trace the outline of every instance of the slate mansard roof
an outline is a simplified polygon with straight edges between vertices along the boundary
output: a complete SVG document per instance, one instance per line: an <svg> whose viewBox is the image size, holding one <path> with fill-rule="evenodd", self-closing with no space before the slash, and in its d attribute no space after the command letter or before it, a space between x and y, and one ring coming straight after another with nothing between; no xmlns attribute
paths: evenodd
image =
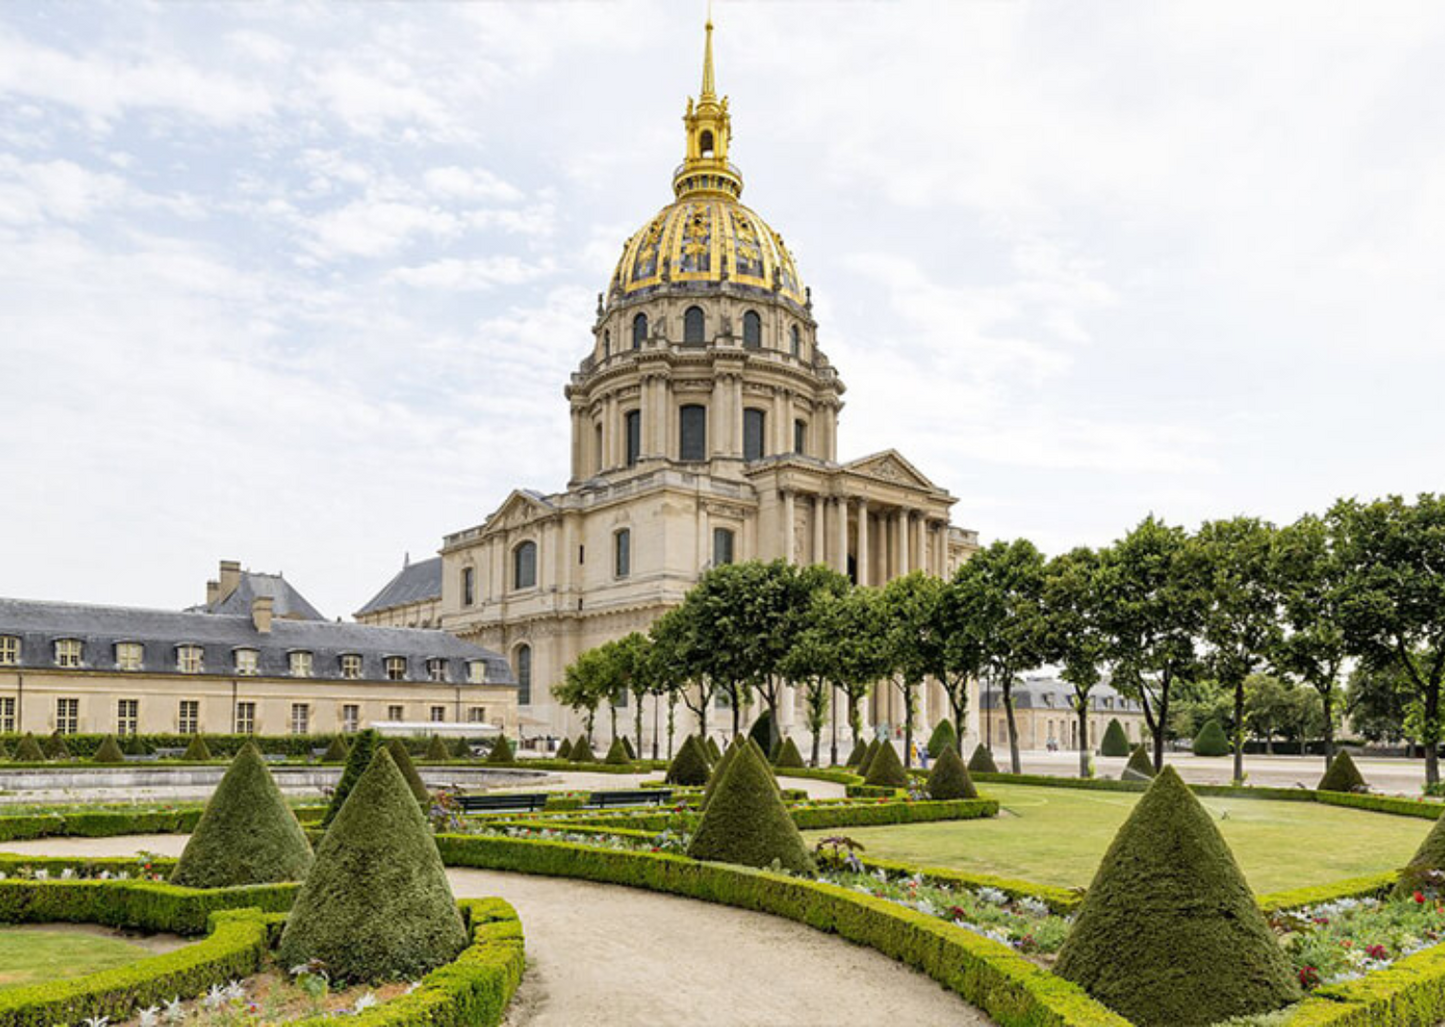
<svg viewBox="0 0 1445 1027"><path fill-rule="evenodd" d="M442 592L442 558L438 556L406 565L380 592L356 612L358 616L424 601L440 599Z"/></svg>
<svg viewBox="0 0 1445 1027"><path fill-rule="evenodd" d="M1051 678L1029 678L1014 685L1012 691L1015 709L1059 710L1072 714L1074 691L1071 684ZM1092 712L1109 712L1142 713L1142 708L1137 701L1124 697L1110 685L1099 683L1089 692L1089 707ZM1004 709L1001 688L981 685L979 689L980 707L987 710Z"/></svg>
<svg viewBox="0 0 1445 1027"><path fill-rule="evenodd" d="M383 627L314 620L272 619L270 632L258 632L250 615L188 612L0 598L0 634L20 637L20 668L55 668L55 642L66 638L82 641L81 669L116 671L116 643L132 642L144 645L143 673L178 673L177 648L183 645L203 646L203 675L233 676L235 649L255 649L258 654L258 677L290 677L289 654L295 650L313 653L313 680L341 680L340 656L362 656L362 681L386 681L385 657L399 656L407 659L407 674L404 682L430 683L426 662L436 657L448 660L447 683L467 686L469 661L486 662L486 685L517 685L508 662L498 653L466 642L444 631Z"/></svg>
<svg viewBox="0 0 1445 1027"><path fill-rule="evenodd" d="M325 617L280 575L246 571L241 573L239 583L229 595L213 604L190 608L192 612L202 612L214 614L250 614L253 598L266 597L273 599L273 613L274 617L325 622Z"/></svg>

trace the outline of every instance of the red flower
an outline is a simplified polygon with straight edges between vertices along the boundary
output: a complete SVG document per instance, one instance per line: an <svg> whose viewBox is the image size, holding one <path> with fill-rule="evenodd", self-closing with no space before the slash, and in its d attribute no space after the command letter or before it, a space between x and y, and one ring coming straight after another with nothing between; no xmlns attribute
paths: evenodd
<svg viewBox="0 0 1445 1027"><path fill-rule="evenodd" d="M1368 956L1372 959L1379 960L1383 960L1388 957L1388 953L1385 947L1381 944L1376 944L1368 947L1366 951Z"/></svg>
<svg viewBox="0 0 1445 1027"><path fill-rule="evenodd" d="M1312 966L1307 966L1300 969L1298 973L1300 984L1307 989L1311 989L1319 984L1320 978L1317 969Z"/></svg>
<svg viewBox="0 0 1445 1027"><path fill-rule="evenodd" d="M1414 902L1424 905L1425 899L1424 893L1418 890L1413 893Z"/></svg>

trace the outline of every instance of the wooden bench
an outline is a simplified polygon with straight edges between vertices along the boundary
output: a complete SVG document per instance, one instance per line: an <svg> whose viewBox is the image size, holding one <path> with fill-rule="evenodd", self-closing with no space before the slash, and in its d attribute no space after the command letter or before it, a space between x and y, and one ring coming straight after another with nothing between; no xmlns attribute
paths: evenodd
<svg viewBox="0 0 1445 1027"><path fill-rule="evenodd" d="M672 798L672 791L668 789L637 789L593 792L583 808L594 809L602 809L633 806L659 806L669 804Z"/></svg>
<svg viewBox="0 0 1445 1027"><path fill-rule="evenodd" d="M455 797L462 813L510 811L538 811L545 808L548 797L547 793L502 793L498 794L462 794Z"/></svg>

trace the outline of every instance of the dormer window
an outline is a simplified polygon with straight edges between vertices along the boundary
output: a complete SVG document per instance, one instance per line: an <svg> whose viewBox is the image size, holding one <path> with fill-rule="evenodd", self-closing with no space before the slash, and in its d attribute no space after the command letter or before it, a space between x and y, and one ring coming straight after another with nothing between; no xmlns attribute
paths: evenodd
<svg viewBox="0 0 1445 1027"><path fill-rule="evenodd" d="M289 654L289 668L291 677L308 678L313 676L313 654L308 651L294 651Z"/></svg>
<svg viewBox="0 0 1445 1027"><path fill-rule="evenodd" d="M115 652L116 668L123 671L140 671L143 667L144 649L142 643L128 642L116 643Z"/></svg>
<svg viewBox="0 0 1445 1027"><path fill-rule="evenodd" d="M65 668L77 668L81 667L82 649L82 642L77 639L61 639L56 641L54 645L55 666Z"/></svg>
<svg viewBox="0 0 1445 1027"><path fill-rule="evenodd" d="M18 665L20 658L20 638L16 636L7 636L0 636L0 666L9 666Z"/></svg>
<svg viewBox="0 0 1445 1027"><path fill-rule="evenodd" d="M257 650L248 648L243 648L234 650L234 671L239 676L257 676L259 672L259 654Z"/></svg>
<svg viewBox="0 0 1445 1027"><path fill-rule="evenodd" d="M401 656L387 656L384 662L385 671L387 679L393 681L401 681L406 679L406 658Z"/></svg>
<svg viewBox="0 0 1445 1027"><path fill-rule="evenodd" d="M467 662L467 668L468 682L472 684L484 684L486 681L487 669L485 660L472 660Z"/></svg>
<svg viewBox="0 0 1445 1027"><path fill-rule="evenodd" d="M356 680L362 678L363 666L362 656L355 654L343 654L340 659L340 671L343 678L349 680Z"/></svg>
<svg viewBox="0 0 1445 1027"><path fill-rule="evenodd" d="M426 663L427 672L429 680L435 682L446 682L448 679L448 661L444 658L429 658Z"/></svg>
<svg viewBox="0 0 1445 1027"><path fill-rule="evenodd" d="M203 648L198 645L182 645L177 647L177 668L182 673L198 674L203 672Z"/></svg>

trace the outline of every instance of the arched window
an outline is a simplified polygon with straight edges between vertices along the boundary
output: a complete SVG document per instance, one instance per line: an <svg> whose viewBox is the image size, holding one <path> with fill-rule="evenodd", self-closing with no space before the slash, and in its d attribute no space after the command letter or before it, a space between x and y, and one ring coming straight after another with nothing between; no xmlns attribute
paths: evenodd
<svg viewBox="0 0 1445 1027"><path fill-rule="evenodd" d="M734 562L734 547L735 535L731 529L723 528L715 528L713 534L713 566L719 566Z"/></svg>
<svg viewBox="0 0 1445 1027"><path fill-rule="evenodd" d="M744 409L744 436L743 443L745 461L754 461L761 460L765 454L765 437L766 415L763 410L748 408Z"/></svg>
<svg viewBox="0 0 1445 1027"><path fill-rule="evenodd" d="M641 348L648 334L648 319L644 313L638 313L634 318L632 324L632 348L636 350Z"/></svg>
<svg viewBox="0 0 1445 1027"><path fill-rule="evenodd" d="M594 435L595 472L600 474L604 469L603 432L602 424L599 422L595 424Z"/></svg>
<svg viewBox="0 0 1445 1027"><path fill-rule="evenodd" d="M705 317L701 308L697 306L691 306L684 312L684 345L703 345L705 341Z"/></svg>
<svg viewBox="0 0 1445 1027"><path fill-rule="evenodd" d="M641 433L641 413L637 410L631 410L624 415L625 444L626 448L626 466L631 467L636 465L640 457Z"/></svg>
<svg viewBox="0 0 1445 1027"><path fill-rule="evenodd" d="M519 705L530 705L531 699L532 669L532 652L529 645L523 644L515 649L514 666L518 687L517 701Z"/></svg>
<svg viewBox="0 0 1445 1027"><path fill-rule="evenodd" d="M617 531L614 535L614 576L618 578L627 578L630 574L630 530L625 528Z"/></svg>
<svg viewBox="0 0 1445 1027"><path fill-rule="evenodd" d="M757 312L750 310L743 315L743 343L745 348L758 350L761 346L761 334L762 330L761 319Z"/></svg>
<svg viewBox="0 0 1445 1027"><path fill-rule="evenodd" d="M795 324L790 328L790 343L791 355L796 358L801 357L801 334L799 326Z"/></svg>
<svg viewBox="0 0 1445 1027"><path fill-rule="evenodd" d="M701 405L683 405L679 411L679 425L680 429L679 448L679 459L683 461L701 461L707 459L706 423L707 411L706 407Z"/></svg>
<svg viewBox="0 0 1445 1027"><path fill-rule="evenodd" d="M807 422L801 420L795 420L794 425L794 442L793 451L797 454L804 454L806 449Z"/></svg>
<svg viewBox="0 0 1445 1027"><path fill-rule="evenodd" d="M473 567L463 567L461 579L462 602L464 606L473 606L475 601L475 571Z"/></svg>
<svg viewBox="0 0 1445 1027"><path fill-rule="evenodd" d="M521 589L535 587L537 582L537 545L531 541L526 541L517 546L513 551L514 589Z"/></svg>
<svg viewBox="0 0 1445 1027"><path fill-rule="evenodd" d="M699 137L699 147L702 157L706 158L710 158L714 156L714 139L711 130L704 130Z"/></svg>

